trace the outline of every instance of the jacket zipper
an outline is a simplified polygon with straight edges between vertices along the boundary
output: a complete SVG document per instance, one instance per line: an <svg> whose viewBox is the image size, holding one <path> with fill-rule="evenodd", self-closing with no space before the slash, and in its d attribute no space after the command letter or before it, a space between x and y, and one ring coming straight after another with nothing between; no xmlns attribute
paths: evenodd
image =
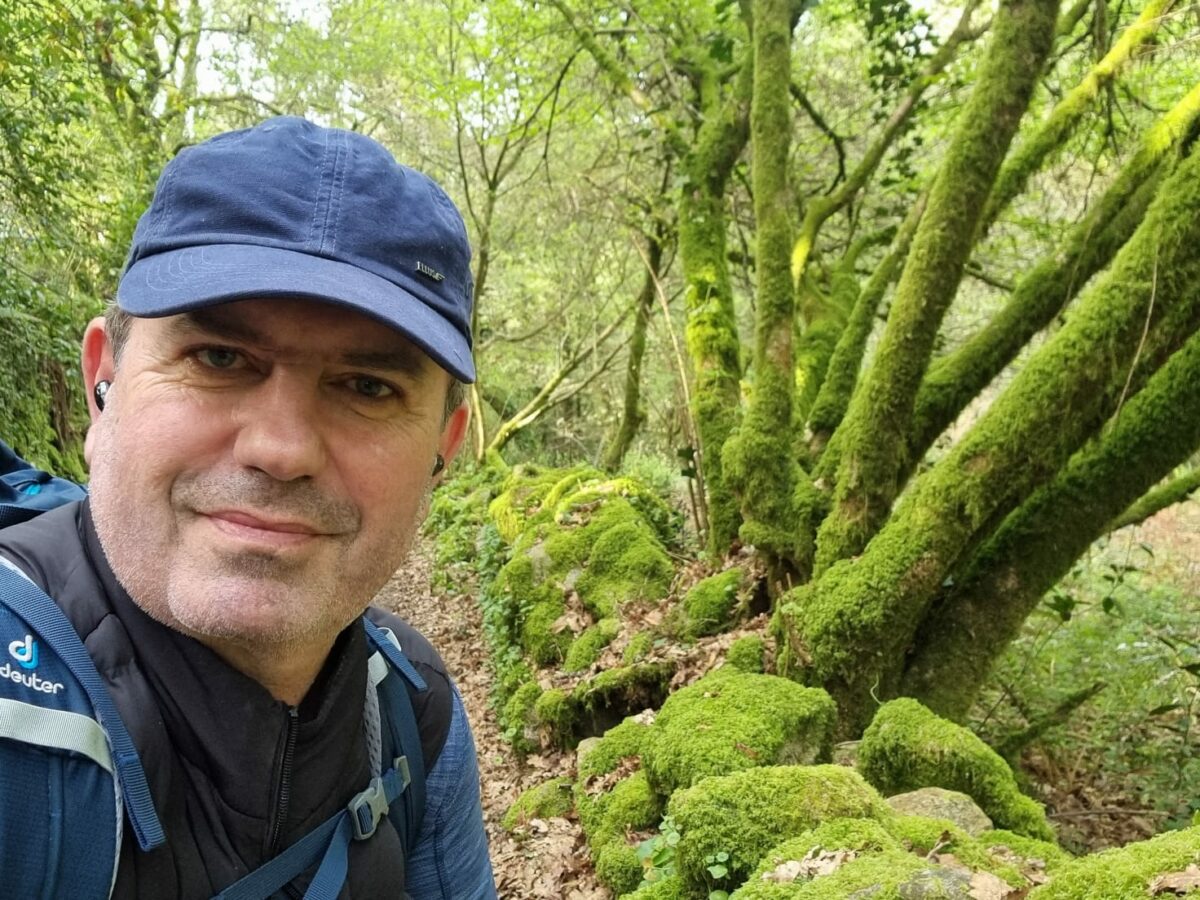
<svg viewBox="0 0 1200 900"><path fill-rule="evenodd" d="M268 846L268 860L278 854L281 848L279 846L289 807L292 784L292 772L299 725L298 711L296 707L289 707L285 738L279 770L280 771L274 820L272 824Z"/></svg>

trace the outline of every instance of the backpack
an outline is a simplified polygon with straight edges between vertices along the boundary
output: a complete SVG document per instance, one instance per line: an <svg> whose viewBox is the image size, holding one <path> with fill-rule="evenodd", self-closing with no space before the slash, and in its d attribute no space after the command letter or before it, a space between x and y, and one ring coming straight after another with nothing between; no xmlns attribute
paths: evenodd
<svg viewBox="0 0 1200 900"><path fill-rule="evenodd" d="M82 900L110 897L115 882L124 829L128 823L143 852L166 843L137 751L82 641L59 606L12 564L0 556L0 862L5 896L51 899L68 896ZM367 675L376 690L367 690L365 716L372 770L379 773L343 809L270 861L219 893L213 900L264 900L316 865L304 900L334 900L345 882L350 841L370 839L385 814L396 829L408 860L417 840L424 812L425 768L419 731L409 691L427 691L425 682L401 650L392 632L362 617L372 654ZM84 488L31 467L0 440L0 529L86 495Z"/></svg>

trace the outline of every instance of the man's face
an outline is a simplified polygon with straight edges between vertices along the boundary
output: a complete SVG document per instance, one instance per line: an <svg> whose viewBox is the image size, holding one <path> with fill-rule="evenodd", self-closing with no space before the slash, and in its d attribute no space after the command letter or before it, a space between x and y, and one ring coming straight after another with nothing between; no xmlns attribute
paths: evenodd
<svg viewBox="0 0 1200 900"><path fill-rule="evenodd" d="M91 352L93 377L113 381L104 412L96 417L89 439L92 511L100 541L117 577L135 601L154 618L212 645L324 647L362 611L406 555L425 510L436 453L453 456L465 426L465 410L445 420L444 405L449 376L399 333L359 313L305 300L250 300L166 318L134 320L115 372L103 337L85 337L85 374Z"/></svg>

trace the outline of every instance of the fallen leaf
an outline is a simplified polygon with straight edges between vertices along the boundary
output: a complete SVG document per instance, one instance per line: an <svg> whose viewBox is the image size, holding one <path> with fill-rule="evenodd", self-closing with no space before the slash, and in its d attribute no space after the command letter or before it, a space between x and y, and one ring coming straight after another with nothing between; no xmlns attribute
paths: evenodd
<svg viewBox="0 0 1200 900"><path fill-rule="evenodd" d="M1159 876L1150 884L1149 891L1152 896L1168 893L1183 895L1194 889L1200 888L1200 867L1192 863L1182 872L1167 874Z"/></svg>

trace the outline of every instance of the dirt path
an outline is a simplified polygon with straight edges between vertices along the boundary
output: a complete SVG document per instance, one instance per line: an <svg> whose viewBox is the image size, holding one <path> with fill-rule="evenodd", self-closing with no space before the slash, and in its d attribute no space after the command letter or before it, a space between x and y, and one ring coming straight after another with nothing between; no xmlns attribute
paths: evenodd
<svg viewBox="0 0 1200 900"><path fill-rule="evenodd" d="M409 562L382 591L376 602L397 611L426 636L440 652L462 693L477 744L482 784L482 803L500 900L603 900L611 895L596 883L578 823L564 819L535 820L520 834L514 837L503 830L499 824L509 806L524 789L556 776L573 774L573 756L566 754L543 754L519 761L501 736L488 699L490 676L479 608L471 596L436 594L430 588L431 564L426 545L419 544Z"/></svg>

